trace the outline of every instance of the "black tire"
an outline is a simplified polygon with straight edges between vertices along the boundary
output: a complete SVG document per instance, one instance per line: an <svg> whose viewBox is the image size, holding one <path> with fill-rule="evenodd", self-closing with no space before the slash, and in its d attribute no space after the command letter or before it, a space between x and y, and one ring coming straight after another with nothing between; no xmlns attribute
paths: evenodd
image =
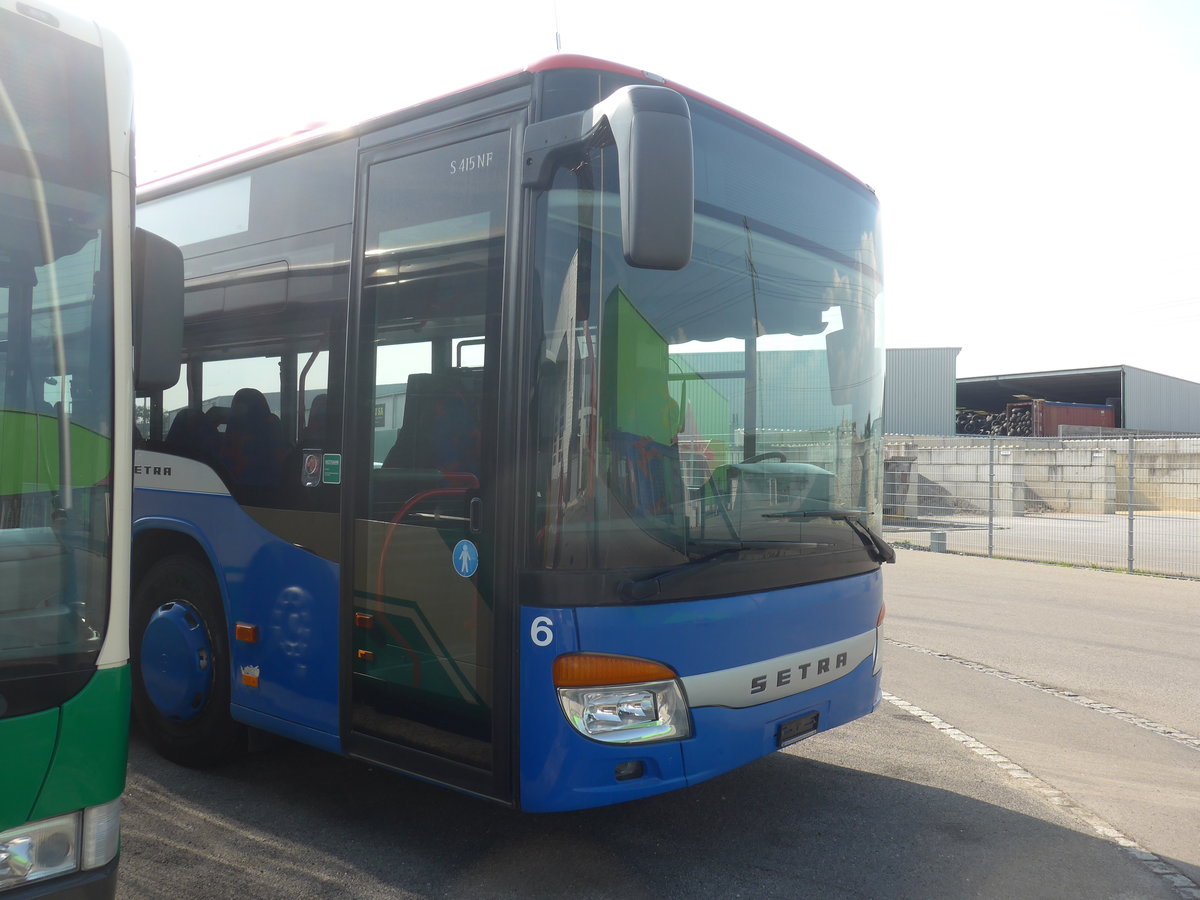
<svg viewBox="0 0 1200 900"><path fill-rule="evenodd" d="M217 583L208 565L189 555L174 555L158 561L144 575L133 592L130 615L130 645L133 711L144 733L162 756L184 766L202 768L227 762L243 754L247 746L247 728L230 717L230 657L227 627ZM196 715L182 721L165 717L151 700L146 690L141 671L142 638L149 620L159 608L172 601L181 601L192 608L205 631L212 651L208 669L211 673L207 699Z"/></svg>

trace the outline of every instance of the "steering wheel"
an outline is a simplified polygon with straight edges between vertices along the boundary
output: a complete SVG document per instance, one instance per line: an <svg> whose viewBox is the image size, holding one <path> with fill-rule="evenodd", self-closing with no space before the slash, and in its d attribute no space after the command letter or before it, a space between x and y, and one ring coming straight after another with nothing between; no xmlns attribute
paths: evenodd
<svg viewBox="0 0 1200 900"><path fill-rule="evenodd" d="M754 455L742 461L743 464L749 464L773 459L782 462L788 461L786 455L781 452L776 451L772 451Z"/></svg>

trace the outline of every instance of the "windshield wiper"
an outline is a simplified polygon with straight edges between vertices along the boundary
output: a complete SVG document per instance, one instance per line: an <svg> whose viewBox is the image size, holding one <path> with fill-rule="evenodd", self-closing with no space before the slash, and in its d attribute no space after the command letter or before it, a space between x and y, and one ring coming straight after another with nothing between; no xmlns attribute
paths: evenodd
<svg viewBox="0 0 1200 900"><path fill-rule="evenodd" d="M626 578L617 584L617 591L629 600L640 601L648 599L662 592L664 583L684 573L692 573L699 569L707 567L723 556L739 553L747 547L739 545L719 549L691 560L684 564L667 570L657 575L635 580Z"/></svg>
<svg viewBox="0 0 1200 900"><path fill-rule="evenodd" d="M861 520L866 514L865 510L832 508L830 509L796 510L778 513L764 513L763 518L783 518L792 519L815 518L825 518L844 521L853 529L875 560L882 563L895 563L895 549L877 533Z"/></svg>
<svg viewBox="0 0 1200 900"><path fill-rule="evenodd" d="M691 575L714 564L724 557L750 551L775 556L785 549L826 547L830 546L822 542L754 542L725 547L697 557L655 575L639 579L624 579L617 584L617 591L628 600L641 601L649 599L663 593L668 583L683 575Z"/></svg>

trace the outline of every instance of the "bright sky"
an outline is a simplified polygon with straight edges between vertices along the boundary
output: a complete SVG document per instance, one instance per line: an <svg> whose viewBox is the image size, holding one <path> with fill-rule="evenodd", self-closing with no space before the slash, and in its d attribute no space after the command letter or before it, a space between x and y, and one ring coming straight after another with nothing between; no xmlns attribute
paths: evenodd
<svg viewBox="0 0 1200 900"><path fill-rule="evenodd" d="M557 29L563 51L598 56L652 71L740 108L838 162L877 189L883 207L888 346L959 346L959 376L1128 364L1200 382L1200 3L1195 0L816 0L717 2L534 0L423 2L412 0L344 0L319 5L298 0L206 0L202 5L144 0L58 0L59 4L101 20L123 37L135 61L140 176L143 181L320 121L347 123L512 71L554 52Z"/></svg>

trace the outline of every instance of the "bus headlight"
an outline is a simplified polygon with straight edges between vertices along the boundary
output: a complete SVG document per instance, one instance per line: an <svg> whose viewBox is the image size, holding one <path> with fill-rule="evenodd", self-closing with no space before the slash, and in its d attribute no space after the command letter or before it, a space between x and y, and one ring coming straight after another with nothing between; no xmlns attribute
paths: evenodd
<svg viewBox="0 0 1200 900"><path fill-rule="evenodd" d="M671 667L654 661L608 654L572 653L558 657L554 662L553 677L563 712L576 730L589 738L606 743L638 743L688 738L691 734L690 718L682 687Z"/></svg>
<svg viewBox="0 0 1200 900"><path fill-rule="evenodd" d="M87 870L104 866L116 856L119 846L119 824L120 802L119 798L108 803L88 808L83 811L27 824L0 834L0 892L81 869Z"/></svg>
<svg viewBox="0 0 1200 900"><path fill-rule="evenodd" d="M558 693L565 716L579 732L592 739L610 743L637 743L690 737L690 723L685 702L678 682L673 680L632 685L592 688L559 688Z"/></svg>
<svg viewBox="0 0 1200 900"><path fill-rule="evenodd" d="M79 865L79 839L81 814L72 814L27 824L0 834L0 891L75 871Z"/></svg>

